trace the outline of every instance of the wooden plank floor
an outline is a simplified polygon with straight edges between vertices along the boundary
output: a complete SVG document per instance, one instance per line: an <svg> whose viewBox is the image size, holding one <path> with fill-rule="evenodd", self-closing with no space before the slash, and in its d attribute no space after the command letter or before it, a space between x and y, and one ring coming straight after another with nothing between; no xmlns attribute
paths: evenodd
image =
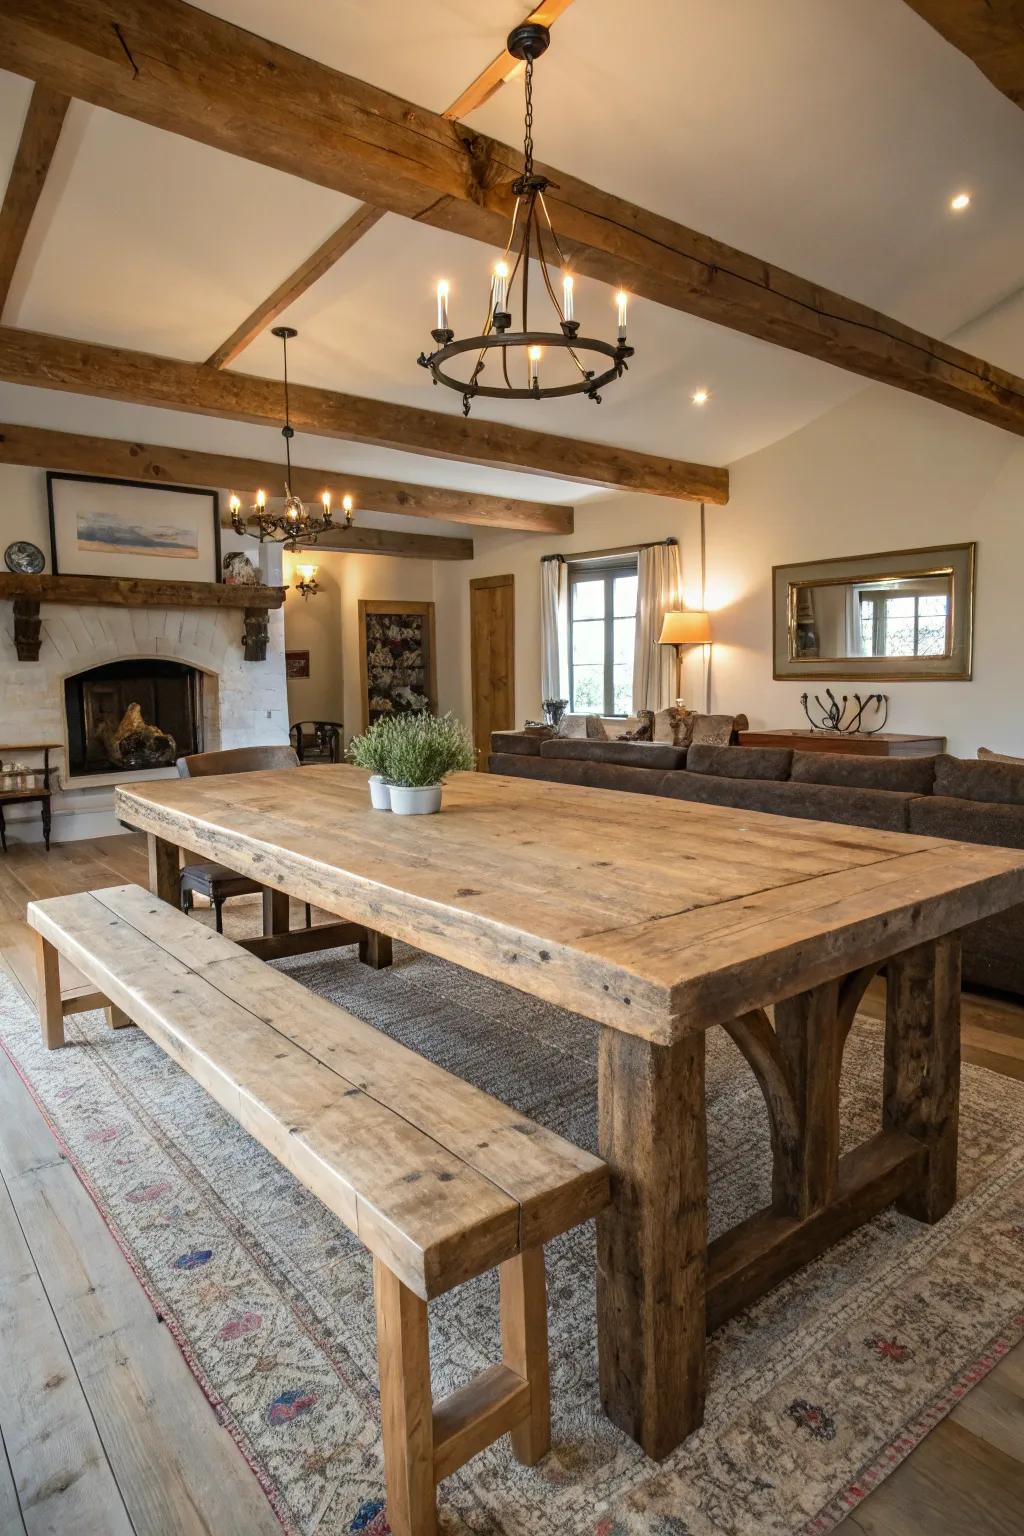
<svg viewBox="0 0 1024 1536"><path fill-rule="evenodd" d="M254 1478L206 1401L167 1329L159 1321L87 1194L63 1159L19 1078L0 1055L0 1456L0 1533L4 1536L123 1536L270 1536L280 1530ZM971 1392L892 1476L838 1527L843 1536L1024 1536L1024 1344ZM33 846L16 846L0 862L0 959L24 946L22 915L27 899L147 878L142 837L127 835L54 846L49 856ZM1024 1006L970 996L964 1000L964 1057L1009 1075L1024 1078ZM884 999L878 986L870 991L863 1010L881 1020Z"/></svg>

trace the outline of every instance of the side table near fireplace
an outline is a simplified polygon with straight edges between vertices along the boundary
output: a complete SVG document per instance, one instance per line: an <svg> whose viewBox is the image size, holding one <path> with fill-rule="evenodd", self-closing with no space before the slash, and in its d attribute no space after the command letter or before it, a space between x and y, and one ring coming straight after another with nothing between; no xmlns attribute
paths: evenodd
<svg viewBox="0 0 1024 1536"><path fill-rule="evenodd" d="M55 770L50 763L49 754L63 743L22 743L10 745L0 745L0 759L25 753L43 752L43 765L41 769L28 769L34 783L24 787L3 788L0 779L0 848L6 854L7 846L4 807L11 804L39 803L41 807L42 827L46 852L50 847L51 819L51 775Z"/></svg>
<svg viewBox="0 0 1024 1536"><path fill-rule="evenodd" d="M879 732L875 734L863 733L850 734L797 728L740 731L737 742L742 746L788 747L801 751L815 751L870 756L895 757L931 756L945 751L946 740L945 736Z"/></svg>

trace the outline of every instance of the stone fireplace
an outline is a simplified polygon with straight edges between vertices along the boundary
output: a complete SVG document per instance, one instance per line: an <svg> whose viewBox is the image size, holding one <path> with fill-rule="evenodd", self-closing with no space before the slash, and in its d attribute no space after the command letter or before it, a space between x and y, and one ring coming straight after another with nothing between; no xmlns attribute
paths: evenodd
<svg viewBox="0 0 1024 1536"><path fill-rule="evenodd" d="M122 830L112 813L114 784L176 775L174 765L138 770L113 766L97 743L97 724L137 702L146 720L175 737L175 754L257 744L284 744L289 741L282 612L271 611L266 661L245 661L243 649L243 614L240 608L79 605L41 602L41 639L38 662L18 659L11 602L0 603L0 742L12 746L52 742L59 787L53 801L54 840L107 835ZM7 818L11 841L39 839L39 814L21 819L12 811ZM34 763L38 754L16 753Z"/></svg>

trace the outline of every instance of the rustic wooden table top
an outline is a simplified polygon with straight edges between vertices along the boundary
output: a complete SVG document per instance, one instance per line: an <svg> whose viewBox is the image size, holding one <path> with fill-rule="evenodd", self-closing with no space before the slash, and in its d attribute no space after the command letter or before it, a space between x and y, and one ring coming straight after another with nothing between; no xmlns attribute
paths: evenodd
<svg viewBox="0 0 1024 1536"><path fill-rule="evenodd" d="M370 810L364 772L348 766L322 766L193 780L168 780L117 788L115 807L120 819L166 841L228 864L254 879L607 1024L662 1044L964 926L1024 900L1024 852L555 783L481 774L457 774L448 783L440 816L402 817Z"/></svg>

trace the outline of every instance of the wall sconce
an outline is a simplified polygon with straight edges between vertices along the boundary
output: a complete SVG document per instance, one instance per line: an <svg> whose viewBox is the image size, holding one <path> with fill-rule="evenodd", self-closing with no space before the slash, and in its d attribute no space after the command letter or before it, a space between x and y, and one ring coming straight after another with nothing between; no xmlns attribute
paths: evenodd
<svg viewBox="0 0 1024 1536"><path fill-rule="evenodd" d="M298 564L295 569L299 577L294 589L301 593L303 599L316 595L321 589L316 579L317 564Z"/></svg>
<svg viewBox="0 0 1024 1536"><path fill-rule="evenodd" d="M703 610L668 611L664 616L662 629L658 643L675 646L678 666L678 679L677 693L682 694L682 664L684 648L700 645L709 648L712 642L710 614ZM710 710L710 667L705 665L705 712ZM706 663L710 653L707 649L705 655Z"/></svg>

